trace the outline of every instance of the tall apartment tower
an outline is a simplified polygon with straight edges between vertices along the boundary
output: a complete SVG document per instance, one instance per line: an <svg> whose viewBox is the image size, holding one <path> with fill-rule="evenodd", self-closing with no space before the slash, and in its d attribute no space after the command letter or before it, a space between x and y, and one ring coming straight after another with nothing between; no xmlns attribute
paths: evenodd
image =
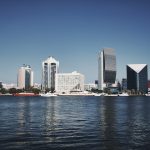
<svg viewBox="0 0 150 150"><path fill-rule="evenodd" d="M42 90L50 89L51 90L55 90L55 74L58 73L59 65L59 61L56 61L53 57L49 57L49 58L42 62Z"/></svg>
<svg viewBox="0 0 150 150"><path fill-rule="evenodd" d="M141 91L147 93L148 89L148 76L147 65L145 64L131 64L127 65L127 89L130 90L134 89L136 91Z"/></svg>
<svg viewBox="0 0 150 150"><path fill-rule="evenodd" d="M28 89L33 86L33 72L30 66L29 65L25 65L25 64L19 69L18 74L18 79L17 84L20 89L24 89L22 88L27 89Z"/></svg>
<svg viewBox="0 0 150 150"><path fill-rule="evenodd" d="M115 54L114 49L110 48L104 48L98 55L98 89L100 90L104 90L105 87L109 87L111 84L115 83L116 77L116 58Z"/></svg>

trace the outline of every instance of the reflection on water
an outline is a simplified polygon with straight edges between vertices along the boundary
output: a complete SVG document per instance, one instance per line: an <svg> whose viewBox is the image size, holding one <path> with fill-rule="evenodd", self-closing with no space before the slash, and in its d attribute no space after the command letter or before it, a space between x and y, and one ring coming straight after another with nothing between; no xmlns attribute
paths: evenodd
<svg viewBox="0 0 150 150"><path fill-rule="evenodd" d="M137 149L141 150L150 149L149 136L150 138L150 101L149 97L84 97L80 96L68 97L53 97L49 98L35 97L22 97L0 96L0 143L1 149L45 149L106 149L115 150L119 149L123 150L132 149Z"/></svg>

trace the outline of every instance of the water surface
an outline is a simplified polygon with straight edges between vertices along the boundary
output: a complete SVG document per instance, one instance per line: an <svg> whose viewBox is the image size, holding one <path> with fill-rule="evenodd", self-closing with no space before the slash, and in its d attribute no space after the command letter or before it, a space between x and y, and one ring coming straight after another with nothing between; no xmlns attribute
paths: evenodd
<svg viewBox="0 0 150 150"><path fill-rule="evenodd" d="M85 150L89 149L96 150L98 149L103 150L150 150L150 97L101 97L67 96L53 97L49 98L39 97L22 97L4 96L0 96L0 150L11 149L17 150L23 149L27 150L48 149L66 149L77 150L81 149Z"/></svg>

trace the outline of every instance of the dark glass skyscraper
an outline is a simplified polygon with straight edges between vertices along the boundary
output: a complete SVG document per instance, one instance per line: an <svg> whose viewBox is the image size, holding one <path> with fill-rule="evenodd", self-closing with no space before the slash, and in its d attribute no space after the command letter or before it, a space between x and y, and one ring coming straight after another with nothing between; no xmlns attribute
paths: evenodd
<svg viewBox="0 0 150 150"><path fill-rule="evenodd" d="M114 49L110 48L105 48L99 53L98 60L98 88L99 90L103 90L106 85L107 84L111 84L115 83L116 77L116 58L115 54Z"/></svg>
<svg viewBox="0 0 150 150"><path fill-rule="evenodd" d="M127 79L122 79L122 90L127 90Z"/></svg>
<svg viewBox="0 0 150 150"><path fill-rule="evenodd" d="M148 80L147 65L145 64L129 64L131 65L127 65L127 89L130 90L134 89L136 91L141 91L147 93L148 89Z"/></svg>

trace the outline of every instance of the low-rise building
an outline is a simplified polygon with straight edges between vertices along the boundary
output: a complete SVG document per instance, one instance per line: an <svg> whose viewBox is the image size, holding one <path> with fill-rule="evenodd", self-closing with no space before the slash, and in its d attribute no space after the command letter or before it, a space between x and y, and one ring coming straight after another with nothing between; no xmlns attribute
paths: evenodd
<svg viewBox="0 0 150 150"><path fill-rule="evenodd" d="M57 94L58 93L65 93L65 94L67 93L68 94L72 92L75 92L84 91L84 75L81 74L75 71L71 73L57 73L56 76L56 81L55 86Z"/></svg>
<svg viewBox="0 0 150 150"><path fill-rule="evenodd" d="M5 84L7 83L4 83L2 84L3 88L8 89L6 90L13 88L17 88L17 85L13 83L7 84L9 83Z"/></svg>
<svg viewBox="0 0 150 150"><path fill-rule="evenodd" d="M85 84L84 86L84 90L87 91L91 91L92 89L96 89L97 88L96 84Z"/></svg>

